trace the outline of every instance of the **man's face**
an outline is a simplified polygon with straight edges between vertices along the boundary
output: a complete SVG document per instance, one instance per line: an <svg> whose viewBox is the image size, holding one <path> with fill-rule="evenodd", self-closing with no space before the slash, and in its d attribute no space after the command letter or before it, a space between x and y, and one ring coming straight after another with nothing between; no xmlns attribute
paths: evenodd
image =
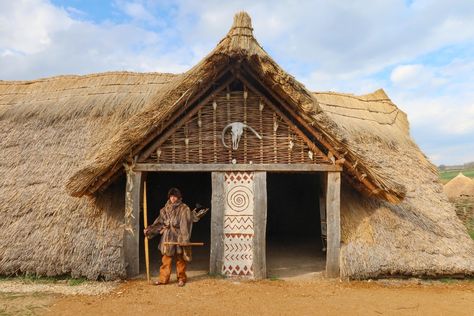
<svg viewBox="0 0 474 316"><path fill-rule="evenodd" d="M169 199L171 203L175 203L178 199L176 196L172 195L171 195Z"/></svg>

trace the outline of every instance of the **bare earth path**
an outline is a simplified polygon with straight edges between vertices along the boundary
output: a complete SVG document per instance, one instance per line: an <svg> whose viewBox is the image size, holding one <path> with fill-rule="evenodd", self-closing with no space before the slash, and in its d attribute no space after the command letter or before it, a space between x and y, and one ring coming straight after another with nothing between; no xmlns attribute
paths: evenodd
<svg viewBox="0 0 474 316"><path fill-rule="evenodd" d="M268 280L256 282L246 281L237 281L200 277L191 281L183 288L178 288L175 283L166 286L152 287L142 280L124 282L109 293L93 296L59 296L48 308L40 310L47 315L219 315L316 315L465 315L474 315L474 281L455 281L448 283L424 281L406 281L392 280L372 282L342 282L317 278L297 280Z"/></svg>

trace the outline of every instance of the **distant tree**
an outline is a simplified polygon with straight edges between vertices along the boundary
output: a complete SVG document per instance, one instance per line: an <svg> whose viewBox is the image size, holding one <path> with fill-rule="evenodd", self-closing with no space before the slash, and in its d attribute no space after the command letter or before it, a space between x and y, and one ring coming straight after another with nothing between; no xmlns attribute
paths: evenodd
<svg viewBox="0 0 474 316"><path fill-rule="evenodd" d="M442 164L443 165L439 165L438 169L439 167L439 170L443 171L446 170L446 165Z"/></svg>
<svg viewBox="0 0 474 316"><path fill-rule="evenodd" d="M469 168L473 168L474 166L474 160L473 162L469 162L464 164L464 168L466 169Z"/></svg>

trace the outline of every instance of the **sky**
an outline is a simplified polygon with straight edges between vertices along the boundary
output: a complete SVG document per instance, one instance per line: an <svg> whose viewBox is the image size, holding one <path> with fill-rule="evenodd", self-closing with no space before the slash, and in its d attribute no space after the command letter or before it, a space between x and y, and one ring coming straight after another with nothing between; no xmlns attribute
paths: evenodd
<svg viewBox="0 0 474 316"><path fill-rule="evenodd" d="M122 70L144 72L185 72L204 57L228 31L235 13L244 10L251 14L255 37L277 63L312 91L331 91L364 94L383 88L394 103L408 115L411 135L433 163L451 165L474 161L474 0L385 0L283 1L161 0L69 0L0 0L0 80L27 80L65 74L82 74Z"/></svg>

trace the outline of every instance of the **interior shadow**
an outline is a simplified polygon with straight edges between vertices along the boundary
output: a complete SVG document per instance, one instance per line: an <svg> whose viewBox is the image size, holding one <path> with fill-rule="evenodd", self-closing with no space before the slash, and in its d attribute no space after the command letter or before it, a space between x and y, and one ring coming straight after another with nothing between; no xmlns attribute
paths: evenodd
<svg viewBox="0 0 474 316"><path fill-rule="evenodd" d="M211 176L209 172L149 172L146 177L147 187L147 213L148 225L151 225L159 215L159 211L166 203L168 190L173 187L179 188L182 193L184 202L193 210L198 203L207 208L211 206ZM194 276L208 273L209 269L210 239L210 233L211 217L209 212L198 222L193 224L191 238L191 242L204 242L204 246L193 247L192 250L193 257L192 262L188 264L188 276ZM161 262L161 254L157 247L161 236L157 236L149 241L150 271L153 277L158 275ZM143 214L141 214L140 227L141 238L140 239L140 274L146 273L143 231L144 227L143 218ZM175 276L175 264L173 261L172 274L172 281Z"/></svg>
<svg viewBox="0 0 474 316"><path fill-rule="evenodd" d="M267 173L267 205L266 250L267 274L268 278L286 278L306 275L310 273L325 271L326 256L321 238L321 227L319 203L320 176L315 173Z"/></svg>

